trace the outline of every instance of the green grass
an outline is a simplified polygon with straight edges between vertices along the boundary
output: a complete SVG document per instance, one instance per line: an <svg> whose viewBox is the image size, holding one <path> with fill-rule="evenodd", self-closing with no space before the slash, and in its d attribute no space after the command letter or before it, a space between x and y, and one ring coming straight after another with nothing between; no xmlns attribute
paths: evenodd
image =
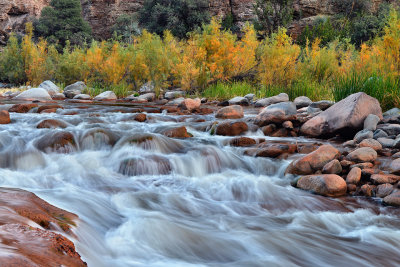
<svg viewBox="0 0 400 267"><path fill-rule="evenodd" d="M236 96L244 96L248 94L254 94L258 97L262 97L264 94L261 89L247 82L235 82L229 83L219 82L209 86L203 91L202 96L211 99L225 100L230 99Z"/></svg>

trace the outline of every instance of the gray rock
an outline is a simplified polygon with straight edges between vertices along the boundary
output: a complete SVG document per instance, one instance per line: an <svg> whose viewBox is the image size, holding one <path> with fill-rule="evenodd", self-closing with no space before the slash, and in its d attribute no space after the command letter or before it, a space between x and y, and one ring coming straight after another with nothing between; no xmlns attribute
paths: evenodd
<svg viewBox="0 0 400 267"><path fill-rule="evenodd" d="M249 100L247 98L238 96L233 98L228 101L230 105L241 105L248 106L249 104Z"/></svg>
<svg viewBox="0 0 400 267"><path fill-rule="evenodd" d="M297 109L310 106L313 102L308 97L304 96L300 96L294 99L296 100L293 101L296 106Z"/></svg>
<svg viewBox="0 0 400 267"><path fill-rule="evenodd" d="M364 129L367 130L375 131L377 127L377 125L380 121L380 118L377 116L373 114L369 114L365 120L364 121Z"/></svg>
<svg viewBox="0 0 400 267"><path fill-rule="evenodd" d="M390 117L398 115L400 115L400 109L398 108L393 108L389 110L384 113L383 112L383 117Z"/></svg>
<svg viewBox="0 0 400 267"><path fill-rule="evenodd" d="M355 135L354 140L358 143L359 143L365 139L368 139L373 138L373 132L370 130L362 130L360 131Z"/></svg>
<svg viewBox="0 0 400 267"><path fill-rule="evenodd" d="M170 100L180 97L181 97L185 95L185 92L181 90L176 90L172 91L167 91L164 96L165 99Z"/></svg>
<svg viewBox="0 0 400 267"><path fill-rule="evenodd" d="M313 114L318 113L323 111L319 108L309 106L307 109L307 113L309 114Z"/></svg>
<svg viewBox="0 0 400 267"><path fill-rule="evenodd" d="M19 94L12 99L19 100L24 100L28 101L39 100L52 100L51 96L49 94L45 89L41 88L31 88Z"/></svg>
<svg viewBox="0 0 400 267"><path fill-rule="evenodd" d="M377 152L373 149L369 147L361 147L363 148L359 148L348 154L347 157L350 161L359 162L370 162L374 161L377 157Z"/></svg>
<svg viewBox="0 0 400 267"><path fill-rule="evenodd" d="M383 125L378 125L378 129L380 129L386 132L389 136L394 135L396 136L400 134L400 124L381 124Z"/></svg>
<svg viewBox="0 0 400 267"><path fill-rule="evenodd" d="M296 106L295 106L293 102L281 102L283 103L273 104L265 108L256 116L255 120L255 124L256 124L261 127L267 125L271 123L282 123L286 121L294 120L296 116L297 112Z"/></svg>
<svg viewBox="0 0 400 267"><path fill-rule="evenodd" d="M383 148L393 148L394 146L394 140L389 138L381 137L382 138L378 138L377 141L381 144Z"/></svg>
<svg viewBox="0 0 400 267"><path fill-rule="evenodd" d="M379 129L375 131L373 135L373 138L376 139L380 138L384 138L388 137L388 134L384 131Z"/></svg>
<svg viewBox="0 0 400 267"><path fill-rule="evenodd" d="M389 195L393 192L393 185L392 185L388 183L384 184L381 184L377 186L376 191L376 196L382 198L383 198Z"/></svg>
<svg viewBox="0 0 400 267"><path fill-rule="evenodd" d="M74 99L89 100L91 99L91 96L87 94L81 94L74 96L73 100Z"/></svg>
<svg viewBox="0 0 400 267"><path fill-rule="evenodd" d="M282 102L287 102L289 101L289 97L286 93L282 93L280 94L272 97L266 98L261 99L257 101L256 100L255 107L265 107L274 104Z"/></svg>
<svg viewBox="0 0 400 267"><path fill-rule="evenodd" d="M153 82L147 82L147 83L140 87L139 92L141 94L151 93L155 93L155 87Z"/></svg>
<svg viewBox="0 0 400 267"><path fill-rule="evenodd" d="M181 97L176 99L175 99L169 102L168 104L171 105L179 105L183 102L185 98Z"/></svg>
<svg viewBox="0 0 400 267"><path fill-rule="evenodd" d="M322 110L323 111L327 109L336 103L334 103L334 102L326 100L322 100L320 101L311 103L310 106L310 107L314 108L318 108Z"/></svg>
<svg viewBox="0 0 400 267"><path fill-rule="evenodd" d="M393 206L400 206L400 191L396 191L392 193L384 198L383 201L385 204Z"/></svg>
<svg viewBox="0 0 400 267"><path fill-rule="evenodd" d="M391 163L389 168L390 168L391 173L396 174L400 174L400 160L399 158L394 160Z"/></svg>
<svg viewBox="0 0 400 267"><path fill-rule="evenodd" d="M72 98L77 95L82 94L82 93L87 87L84 82L80 81L77 82L68 86L64 88L64 95L68 98Z"/></svg>
<svg viewBox="0 0 400 267"><path fill-rule="evenodd" d="M144 99L148 101L149 102L150 102L154 101L156 97L155 93L147 93L142 95L141 95L137 98L140 100Z"/></svg>
<svg viewBox="0 0 400 267"><path fill-rule="evenodd" d="M43 82L39 85L39 88L43 88L44 89L48 92L50 96L52 96L60 92L60 88L51 81L48 80Z"/></svg>
<svg viewBox="0 0 400 267"><path fill-rule="evenodd" d="M255 97L255 94L248 94L244 96L250 103L251 100L252 102Z"/></svg>
<svg viewBox="0 0 400 267"><path fill-rule="evenodd" d="M95 97L94 96L94 100L99 101L105 101L116 100L117 98L117 97L113 91L106 91L100 94Z"/></svg>

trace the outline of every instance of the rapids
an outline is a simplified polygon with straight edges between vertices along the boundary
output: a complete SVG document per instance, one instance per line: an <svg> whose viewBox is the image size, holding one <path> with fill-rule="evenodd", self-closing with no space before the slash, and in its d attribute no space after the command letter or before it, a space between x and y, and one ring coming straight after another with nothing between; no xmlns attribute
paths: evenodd
<svg viewBox="0 0 400 267"><path fill-rule="evenodd" d="M284 177L284 170L291 160L277 160L244 156L244 148L229 147L229 137L211 136L207 130L215 119L213 115L174 116L163 114L148 114L149 122L142 123L131 120L132 113L122 113L130 107L93 106L83 109L78 105L67 104L58 114L11 113L12 124L0 126L0 186L25 189L36 194L53 205L77 214L81 219L74 230L75 236L70 236L82 258L90 266L332 266L394 266L400 264L400 211L360 198L348 198L332 199L310 194L290 186L290 179ZM39 151L35 145L41 137L61 129L37 129L36 124L48 118L64 120L68 125L65 131L73 133L77 147L66 154ZM195 137L187 139L172 139L159 134L163 128L185 126ZM247 132L248 137L264 138L263 132ZM253 112L247 111L246 117L254 116ZM78 115L62 115L76 111ZM195 122L201 118L205 122Z"/></svg>

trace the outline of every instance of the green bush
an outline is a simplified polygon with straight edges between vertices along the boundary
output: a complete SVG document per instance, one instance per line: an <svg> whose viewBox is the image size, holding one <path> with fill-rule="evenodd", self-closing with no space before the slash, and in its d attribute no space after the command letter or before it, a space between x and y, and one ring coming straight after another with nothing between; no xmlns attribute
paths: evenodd
<svg viewBox="0 0 400 267"><path fill-rule="evenodd" d="M81 45L86 42L91 40L91 29L88 23L83 20L81 4L79 0L52 0L49 7L43 8L40 19L35 22L36 37L43 37L50 43L57 44L59 49L65 46L68 39L72 45Z"/></svg>
<svg viewBox="0 0 400 267"><path fill-rule="evenodd" d="M219 82L214 84L207 87L204 91L202 95L207 98L225 100L230 99L236 96L244 96L248 94L254 94L258 97L264 96L264 93L260 89L253 85L247 82L235 82L229 83L225 82Z"/></svg>
<svg viewBox="0 0 400 267"><path fill-rule="evenodd" d="M0 81L8 83L19 84L23 84L26 80L26 76L24 66L24 61L20 43L19 43L18 39L15 35L11 35L8 41L7 45L4 49L0 54Z"/></svg>
<svg viewBox="0 0 400 267"><path fill-rule="evenodd" d="M321 17L316 20L313 25L307 26L302 32L298 38L296 42L303 46L307 45L307 40L311 44L318 37L321 41L321 46L325 46L336 39L341 39L343 36L343 32L340 28L333 24L330 18Z"/></svg>
<svg viewBox="0 0 400 267"><path fill-rule="evenodd" d="M210 20L210 16L207 10L208 6L208 0L146 0L139 14L139 21L141 26L151 32L162 36L165 30L169 30L175 36L181 38L187 38L187 33L192 31L204 24L208 23Z"/></svg>
<svg viewBox="0 0 400 267"><path fill-rule="evenodd" d="M131 43L132 43L133 38L132 37L141 33L138 22L136 16L135 16L124 14L117 18L116 22L115 23L111 29L111 31L117 38L115 39L120 40L124 42Z"/></svg>

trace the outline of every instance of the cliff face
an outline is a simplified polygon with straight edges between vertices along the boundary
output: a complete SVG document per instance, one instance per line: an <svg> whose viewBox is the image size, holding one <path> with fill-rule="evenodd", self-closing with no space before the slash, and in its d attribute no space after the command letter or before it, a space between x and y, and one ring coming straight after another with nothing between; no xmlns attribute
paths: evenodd
<svg viewBox="0 0 400 267"><path fill-rule="evenodd" d="M93 29L94 37L101 38L110 37L110 28L115 22L118 17L123 14L133 14L139 11L143 4L144 0L81 0L83 11L83 16L89 23ZM0 0L0 44L4 41L6 37L11 31L15 31L19 32L23 31L24 25L27 21L39 16L42 8L49 4L50 0ZM296 21L290 26L290 31L295 35L299 33L305 25L310 23L319 15L331 15L339 11L335 6L335 0L294 0L295 17ZM209 0L209 11L214 16L223 16L232 12L235 22L240 25L253 18L252 7L255 0ZM376 8L383 0L371 0L372 8Z"/></svg>

